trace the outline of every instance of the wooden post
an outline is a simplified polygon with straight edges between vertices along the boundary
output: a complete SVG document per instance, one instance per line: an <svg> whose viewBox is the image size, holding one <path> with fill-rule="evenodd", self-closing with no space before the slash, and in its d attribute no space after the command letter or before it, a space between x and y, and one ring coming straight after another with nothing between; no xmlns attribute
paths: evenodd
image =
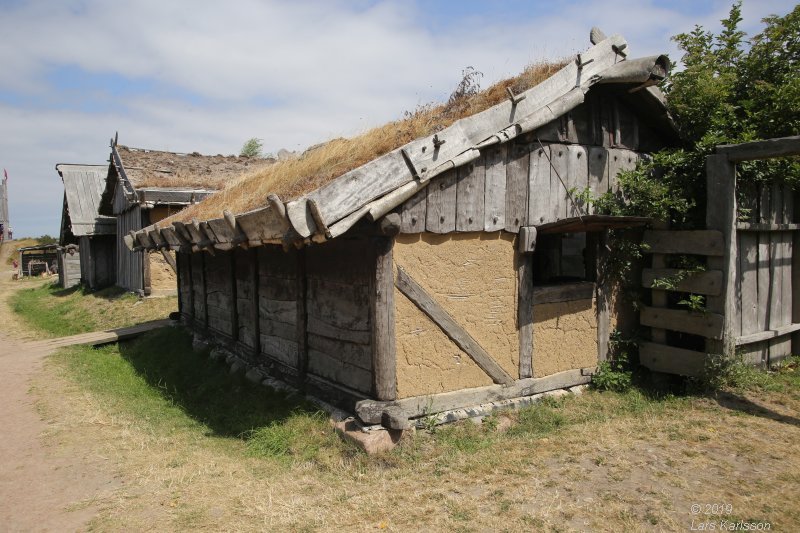
<svg viewBox="0 0 800 533"><path fill-rule="evenodd" d="M528 378L533 376L533 358L534 348L533 325L534 320L533 299L533 254L517 252L518 276L518 297L517 306L519 345L519 379Z"/></svg>
<svg viewBox="0 0 800 533"><path fill-rule="evenodd" d="M249 262L251 266L252 299L251 306L252 317L251 315L253 338L253 353L256 360L260 357L261 351L260 326L259 293L260 276L259 269L258 249L254 248L249 251Z"/></svg>
<svg viewBox="0 0 800 533"><path fill-rule="evenodd" d="M185 262L187 263L189 276L189 312L188 314L193 323L195 315L194 288L194 276L191 257L192 257L190 252L189 254L185 254L181 257L185 257Z"/></svg>
<svg viewBox="0 0 800 533"><path fill-rule="evenodd" d="M238 309L237 278L236 258L235 249L231 249L228 253L230 256L229 263L230 273L229 278L230 286L229 286L231 302L230 308L231 336L235 342L239 340Z"/></svg>
<svg viewBox="0 0 800 533"><path fill-rule="evenodd" d="M308 320L307 309L307 287L306 264L306 249L302 248L296 251L297 264L296 273L297 277L296 281L297 285L296 328L296 336L298 348L298 355L297 366L298 376L297 380L300 387L304 387L308 365L308 347L307 324Z"/></svg>
<svg viewBox="0 0 800 533"><path fill-rule="evenodd" d="M393 237L373 239L373 248L375 252L375 273L371 279L370 302L372 358L372 390L375 399L388 401L395 400L397 391L394 310L394 270L392 249L394 241Z"/></svg>
<svg viewBox="0 0 800 533"><path fill-rule="evenodd" d="M792 247L791 252L792 256L791 269L791 298L792 302L791 323L795 324L800 322L800 232L795 230L792 234ZM800 330L792 335L792 354L800 354ZM796 209L792 214L792 220L786 220L787 223L795 223L798 217ZM794 191L794 204L799 206L798 200L799 194Z"/></svg>
<svg viewBox="0 0 800 533"><path fill-rule="evenodd" d="M706 157L707 187L707 205L706 224L707 228L721 231L723 235L724 253L723 257L709 256L708 261L708 269L718 269L723 271L722 288L720 296L707 296L707 311L724 314L722 341L706 340L706 352L711 353L721 353L728 357L735 356L735 333L734 322L738 316L735 282L737 274L737 247L736 228L737 214L735 166L726 155L711 155Z"/></svg>
<svg viewBox="0 0 800 533"><path fill-rule="evenodd" d="M657 308L667 308L667 294L666 290L651 288L651 306ZM655 343L662 344L666 344L666 330L662 328L651 328L651 340ZM651 265L654 270L662 269L667 266L666 259L667 255L656 253L652 255L652 261ZM667 221L658 221L653 224L653 229L658 230L666 230L669 226Z"/></svg>
<svg viewBox="0 0 800 533"><path fill-rule="evenodd" d="M179 313L182 312L184 305L182 294L182 278L180 270L181 270L182 263L178 254L176 254L175 263L176 284L177 284L178 309Z"/></svg>
<svg viewBox="0 0 800 533"><path fill-rule="evenodd" d="M608 233L606 229L602 232L594 233L588 233L586 247L587 251L586 264L588 274L591 268L595 270L591 272L595 286L595 301L597 317L597 341L598 361L607 361L609 352L610 324L610 295L609 278L605 270L608 257L607 243L608 239Z"/></svg>
<svg viewBox="0 0 800 533"><path fill-rule="evenodd" d="M201 253L202 277L203 301L204 303L203 307L204 309L203 326L207 332L209 328L208 297L207 280L206 255Z"/></svg>

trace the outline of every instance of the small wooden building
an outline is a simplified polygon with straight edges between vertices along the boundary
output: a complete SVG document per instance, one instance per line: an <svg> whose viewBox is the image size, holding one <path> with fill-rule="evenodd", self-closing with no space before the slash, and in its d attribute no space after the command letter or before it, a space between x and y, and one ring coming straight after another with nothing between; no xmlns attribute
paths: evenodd
<svg viewBox="0 0 800 533"><path fill-rule="evenodd" d="M228 181L246 172L271 163L269 159L228 156L205 156L196 152L188 154L126 147L118 144L115 138L111 143L110 163L100 206L101 214L116 217L116 284L125 289L145 295L176 293L175 255L166 250L153 254L128 250L121 240L130 233L155 223L212 194L225 186Z"/></svg>
<svg viewBox="0 0 800 533"><path fill-rule="evenodd" d="M59 244L66 247L73 244L79 245L66 251L70 265L79 264L79 278L87 288L95 290L114 285L116 277L116 222L113 217L99 215L101 197L109 168L105 165L56 164L56 169L62 179L64 187L64 196ZM69 277L63 286L72 286L73 277ZM79 249L79 257L73 253Z"/></svg>
<svg viewBox="0 0 800 533"><path fill-rule="evenodd" d="M58 267L59 285L63 288L70 288L81 283L81 261L78 244L69 244L58 248L57 252L58 256Z"/></svg>
<svg viewBox="0 0 800 533"><path fill-rule="evenodd" d="M124 239L132 249L171 249L178 252L180 311L187 324L266 373L278 375L327 400L354 410L363 422L401 428L420 416L587 383L599 361L606 357L609 334L617 322L622 298L599 270L607 229L643 224L644 219L599 216L579 200L580 192L618 192L617 173L634 166L642 155L675 142L676 134L660 92L653 86L667 75L668 61L663 55L629 60L626 40L619 36L606 37L593 30L593 46L539 84L500 103L396 149L285 203L273 194L260 207L238 214L228 212L220 194L197 206L223 216L202 221L174 220L172 225L149 226Z"/></svg>
<svg viewBox="0 0 800 533"><path fill-rule="evenodd" d="M59 244L45 244L19 248L19 256L20 258L18 274L20 278L39 276L43 274L55 274L58 269L58 256Z"/></svg>

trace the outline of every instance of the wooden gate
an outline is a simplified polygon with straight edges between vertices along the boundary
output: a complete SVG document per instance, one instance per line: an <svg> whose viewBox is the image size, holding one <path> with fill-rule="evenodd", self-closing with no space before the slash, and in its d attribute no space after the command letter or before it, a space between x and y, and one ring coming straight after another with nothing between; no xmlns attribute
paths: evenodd
<svg viewBox="0 0 800 533"><path fill-rule="evenodd" d="M800 155L800 136L734 145L719 146L706 160L708 190L706 231L677 231L655 230L646 232L645 239L652 257L652 267L643 271L643 286L652 290L652 306L642 309L640 323L651 328L651 342L640 342L640 362L652 370L691 376L702 374L707 354L741 355L747 363L769 365L800 351L800 226L796 222L794 205L797 192L779 183L765 183L747 190L736 190L736 163L778 157ZM704 257L707 270L689 275L667 267L669 254L686 254ZM676 308L669 292L689 293L706 296L705 311L696 312ZM737 198L742 198L741 207L737 206Z"/></svg>

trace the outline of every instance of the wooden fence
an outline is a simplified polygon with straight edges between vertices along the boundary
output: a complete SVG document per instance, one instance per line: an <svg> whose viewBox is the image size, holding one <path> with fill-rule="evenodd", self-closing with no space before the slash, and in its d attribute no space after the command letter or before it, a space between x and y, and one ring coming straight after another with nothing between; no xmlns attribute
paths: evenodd
<svg viewBox="0 0 800 533"><path fill-rule="evenodd" d="M778 182L737 189L736 166L739 162L800 155L800 136L734 145L719 146L706 162L708 191L706 229L699 231L678 231L654 230L646 232L645 239L652 257L652 267L643 271L642 285L652 290L652 305L642 309L640 323L651 328L651 342L640 342L640 362L652 370L692 376L702 373L708 354L741 355L749 364L770 365L800 350L800 224L796 223L794 190ZM686 254L705 258L706 270L683 277L678 270L666 268L670 254ZM699 312L675 308L675 294L702 294L706 299L705 311ZM657 280L674 280L666 284Z"/></svg>

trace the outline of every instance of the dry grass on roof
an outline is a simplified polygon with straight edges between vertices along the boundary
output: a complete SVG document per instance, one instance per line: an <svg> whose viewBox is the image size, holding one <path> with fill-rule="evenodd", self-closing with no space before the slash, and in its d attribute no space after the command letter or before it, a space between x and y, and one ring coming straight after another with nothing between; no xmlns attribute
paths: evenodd
<svg viewBox="0 0 800 533"><path fill-rule="evenodd" d="M283 201L287 201L319 188L345 173L394 150L418 138L430 135L447 127L459 119L478 113L502 102L508 98L506 89L510 87L514 93L519 93L541 83L563 67L567 61L550 62L531 64L518 76L500 81L485 90L461 97L451 97L447 104L422 106L402 119L391 122L350 139L336 139L306 151L299 158L282 161L250 173L223 190L167 219L167 223L175 220L187 222L194 218L201 220L221 217L224 209L238 214L266 205L266 198L271 192L279 195Z"/></svg>
<svg viewBox="0 0 800 533"><path fill-rule="evenodd" d="M196 152L188 154L134 148L118 145L117 149L125 169L127 177L136 188L160 187L165 188L221 190L234 184L240 176L262 169L274 162L274 160L234 156L214 155L202 155Z"/></svg>

